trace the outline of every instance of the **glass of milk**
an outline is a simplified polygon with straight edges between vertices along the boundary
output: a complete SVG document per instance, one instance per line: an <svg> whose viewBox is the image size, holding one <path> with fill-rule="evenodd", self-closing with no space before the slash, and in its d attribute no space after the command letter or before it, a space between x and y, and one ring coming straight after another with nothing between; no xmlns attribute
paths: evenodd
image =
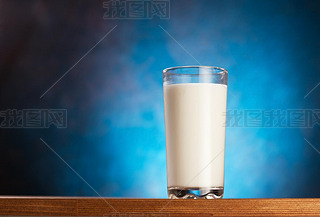
<svg viewBox="0 0 320 217"><path fill-rule="evenodd" d="M169 198L189 198L193 199L200 198L211 199L218 198L222 198L224 190L224 178L225 134L227 92L227 81L228 71L222 68L209 66L182 66L180 67L174 67L163 70L163 83L164 97L167 167L167 172L168 194Z"/></svg>

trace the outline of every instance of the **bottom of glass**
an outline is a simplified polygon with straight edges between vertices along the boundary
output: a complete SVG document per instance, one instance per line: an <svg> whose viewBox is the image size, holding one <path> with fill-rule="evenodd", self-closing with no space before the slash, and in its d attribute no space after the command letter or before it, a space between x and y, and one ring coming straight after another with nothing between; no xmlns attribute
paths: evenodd
<svg viewBox="0 0 320 217"><path fill-rule="evenodd" d="M223 196L224 191L224 187L197 187L193 188L179 187L169 187L168 190L168 195L170 199L221 199Z"/></svg>

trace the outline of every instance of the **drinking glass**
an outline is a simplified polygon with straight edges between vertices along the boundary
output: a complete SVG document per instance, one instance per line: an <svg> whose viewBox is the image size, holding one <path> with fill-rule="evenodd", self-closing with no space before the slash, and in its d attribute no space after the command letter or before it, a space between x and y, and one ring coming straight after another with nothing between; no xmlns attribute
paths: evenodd
<svg viewBox="0 0 320 217"><path fill-rule="evenodd" d="M167 174L168 194L169 198L189 198L193 199L202 198L209 199L222 198L224 190L224 167L225 133L227 90L227 79L228 71L222 68L210 66L182 66L178 67L174 67L163 70L163 84L164 98L167 168Z"/></svg>

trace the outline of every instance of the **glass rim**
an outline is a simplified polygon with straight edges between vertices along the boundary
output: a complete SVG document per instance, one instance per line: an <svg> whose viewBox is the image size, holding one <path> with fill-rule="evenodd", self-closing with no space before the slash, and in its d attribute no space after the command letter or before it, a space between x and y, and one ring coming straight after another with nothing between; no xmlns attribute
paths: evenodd
<svg viewBox="0 0 320 217"><path fill-rule="evenodd" d="M208 73L211 74L228 74L228 71L225 69L220 67L212 66L193 65L191 65L189 66L182 66L170 67L163 70L163 74L181 75L202 75L199 73L192 74L190 73L185 74L185 73L170 72L178 69L194 68L198 68L198 69L202 68L214 70L219 70L219 72Z"/></svg>

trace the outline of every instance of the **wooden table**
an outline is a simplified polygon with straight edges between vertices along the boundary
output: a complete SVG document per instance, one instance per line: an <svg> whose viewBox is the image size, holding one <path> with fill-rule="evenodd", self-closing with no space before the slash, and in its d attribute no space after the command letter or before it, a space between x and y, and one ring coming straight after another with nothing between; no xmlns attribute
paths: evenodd
<svg viewBox="0 0 320 217"><path fill-rule="evenodd" d="M57 216L142 216L160 216L158 217L173 216L289 216L320 216L320 199L231 199L209 200L180 200L158 199L121 199L99 198L63 197L0 197L0 215L17 215L30 216L34 215Z"/></svg>

